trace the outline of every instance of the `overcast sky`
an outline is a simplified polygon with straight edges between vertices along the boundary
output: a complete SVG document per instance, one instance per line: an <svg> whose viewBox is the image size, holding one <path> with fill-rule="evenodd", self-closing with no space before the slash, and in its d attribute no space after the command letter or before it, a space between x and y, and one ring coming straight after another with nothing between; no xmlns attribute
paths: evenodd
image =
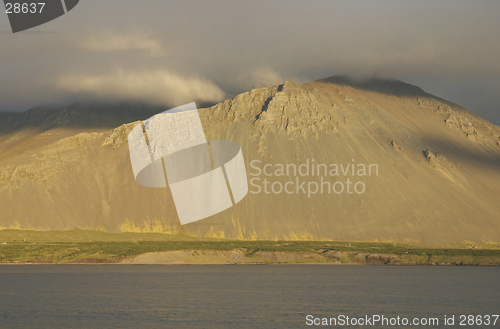
<svg viewBox="0 0 500 329"><path fill-rule="evenodd" d="M22 111L38 105L66 105L78 101L101 100L142 100L172 106L192 102L215 102L256 87L271 86L285 81L306 82L340 74L364 77L378 76L395 78L418 86L430 93L461 105L500 126L500 1L319 1L228 1L100 0L81 0L77 7L62 17L28 31L12 34L6 13L0 11L0 110Z"/></svg>

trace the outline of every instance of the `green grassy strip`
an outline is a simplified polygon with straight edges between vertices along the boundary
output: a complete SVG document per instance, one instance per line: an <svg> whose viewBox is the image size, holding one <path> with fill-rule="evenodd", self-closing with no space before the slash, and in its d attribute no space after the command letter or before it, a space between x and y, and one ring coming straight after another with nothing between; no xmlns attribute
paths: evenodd
<svg viewBox="0 0 500 329"><path fill-rule="evenodd" d="M280 252L313 252L320 253L324 250L333 250L354 253L383 254L403 256L407 259L413 257L420 263L427 261L444 261L451 257L467 258L466 263L471 263L476 259L488 257L500 260L500 250L482 249L436 249L395 246L387 244L365 243L351 243L350 247L342 244L301 241L278 243L274 241L153 241L131 242L94 242L66 243L17 243L0 246L0 261L5 262L50 260L54 262L62 262L86 258L100 258L107 259L131 257L150 252L158 252L180 250L214 250L227 251L242 249L252 254L259 251Z"/></svg>
<svg viewBox="0 0 500 329"><path fill-rule="evenodd" d="M124 233L116 234L94 231L85 231L81 230L44 232L13 230L2 230L0 234L0 242L9 241L0 245L0 262L50 261L59 263L91 258L106 260L120 259L127 258L150 252L157 252L181 250L209 250L228 251L240 249L245 251L248 256L260 251L273 252L313 252L322 255L325 250L333 250L347 253L342 262L356 262L355 253L394 255L401 259L401 263L420 264L436 262L442 263L483 264L500 265L500 249L494 245L471 248L465 245L451 245L436 247L430 247L423 245L396 243L358 242L304 241L252 241L201 239L190 237L159 234Z"/></svg>

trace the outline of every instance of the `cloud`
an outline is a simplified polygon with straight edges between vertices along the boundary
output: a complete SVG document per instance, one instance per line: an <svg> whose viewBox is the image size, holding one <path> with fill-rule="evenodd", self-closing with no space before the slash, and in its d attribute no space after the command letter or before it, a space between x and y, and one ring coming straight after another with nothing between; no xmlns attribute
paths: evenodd
<svg viewBox="0 0 500 329"><path fill-rule="evenodd" d="M280 84L286 81L305 82L340 74L353 75L359 78L375 76L399 79L414 84L435 95L461 104L499 125L500 39L499 1L485 2L480 6L468 1L410 2L391 0L364 3L323 0L311 1L267 1L265 8L258 2L210 1L87 1L63 18L52 21L40 30L50 29L54 34L0 34L0 110L22 110L42 104L85 101L105 96L143 98L150 94L156 101L167 102L166 97L185 99L187 94L203 98L216 98L224 92L230 96L256 88ZM8 20L0 21L0 28L8 30ZM178 80L180 84L164 82ZM117 16L117 2L120 9Z"/></svg>
<svg viewBox="0 0 500 329"><path fill-rule="evenodd" d="M215 84L211 81L203 78L195 77L187 77L161 70L149 71L129 72L121 69L112 73L92 75L93 74L78 74L59 77L54 84L59 90L72 93L83 96L84 98L91 97L96 99L117 100L136 100L165 105L172 106L178 105L194 101L203 102L217 102L224 99L225 93Z"/></svg>
<svg viewBox="0 0 500 329"><path fill-rule="evenodd" d="M239 85L242 90L248 90L256 88L260 88L269 87L276 85L282 84L286 81L292 81L296 83L303 83L308 82L311 80L301 78L296 76L292 74L288 74L284 75L280 73L275 70L269 68L265 68L261 67L261 68L254 69L244 74L240 75L239 79L234 78L233 83Z"/></svg>
<svg viewBox="0 0 500 329"><path fill-rule="evenodd" d="M280 74L274 71L269 69L262 68L252 71L248 79L248 87L253 88L257 88L273 86L273 85L280 84L284 82L284 80Z"/></svg>
<svg viewBox="0 0 500 329"><path fill-rule="evenodd" d="M133 50L142 50L154 57L159 57L166 56L167 52L161 42L153 38L147 33L141 32L127 33L129 34L115 33L110 31L106 31L90 37L83 41L82 46L88 50L98 52L109 52Z"/></svg>

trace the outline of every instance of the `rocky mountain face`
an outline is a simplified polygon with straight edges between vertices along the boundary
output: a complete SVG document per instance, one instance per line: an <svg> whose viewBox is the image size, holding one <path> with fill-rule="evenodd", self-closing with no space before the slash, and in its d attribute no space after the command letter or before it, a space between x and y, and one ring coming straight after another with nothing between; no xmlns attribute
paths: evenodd
<svg viewBox="0 0 500 329"><path fill-rule="evenodd" d="M81 132L103 132L126 123L146 118L164 110L163 108L145 107L130 104L114 105L93 105L76 103L58 110L41 107L37 107L22 113L14 113L0 112L0 160L43 146L48 145L63 138L72 136Z"/></svg>
<svg viewBox="0 0 500 329"><path fill-rule="evenodd" d="M457 105L425 93L420 88L397 81L372 79L358 83L341 76L303 84L287 82L278 86L253 90L208 108L198 110L208 140L231 140L239 143L243 152L250 191L244 199L230 209L200 221L180 226L169 188L148 188L137 185L133 177L126 136L138 121L162 110L115 109L107 111L80 104L57 112L37 109L21 114L2 114L0 121L0 226L41 229L103 228L111 232L138 231L240 239L325 239L338 240L440 242L500 242L500 128Z"/></svg>

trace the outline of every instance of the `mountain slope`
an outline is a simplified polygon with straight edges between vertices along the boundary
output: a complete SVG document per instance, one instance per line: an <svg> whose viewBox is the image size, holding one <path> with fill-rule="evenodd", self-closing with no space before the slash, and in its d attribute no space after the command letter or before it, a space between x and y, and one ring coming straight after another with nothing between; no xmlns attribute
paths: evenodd
<svg viewBox="0 0 500 329"><path fill-rule="evenodd" d="M500 242L500 128L454 104L425 93L420 88L397 81L371 79L363 82L352 81L344 77L334 77L301 85L287 82L282 85L247 92L209 108L198 110L208 139L224 139L236 141L242 146L251 192L239 203L223 213L180 227L169 189L143 188L134 182L125 138L135 122L107 131L80 126L79 134L74 134L70 128L61 128L69 136L41 145L32 143L44 133L33 135L14 147L4 141L24 129L18 128L2 135L0 157L0 226L48 229L103 227L110 231L158 231L216 237L255 239L403 240L422 242ZM307 193L308 187L329 185L344 186L344 192ZM275 191L292 181L293 193L274 193L271 187L274 182ZM294 175L293 168L308 164L309 176ZM366 167L366 176L358 176L358 169ZM352 192L356 181L359 192L364 185L364 193ZM312 174L312 165L325 164ZM330 170L336 166L338 175L330 176ZM280 166L291 171L281 176ZM264 178L270 182L265 193ZM303 181L305 193L298 187ZM346 190L351 180L351 194Z"/></svg>

